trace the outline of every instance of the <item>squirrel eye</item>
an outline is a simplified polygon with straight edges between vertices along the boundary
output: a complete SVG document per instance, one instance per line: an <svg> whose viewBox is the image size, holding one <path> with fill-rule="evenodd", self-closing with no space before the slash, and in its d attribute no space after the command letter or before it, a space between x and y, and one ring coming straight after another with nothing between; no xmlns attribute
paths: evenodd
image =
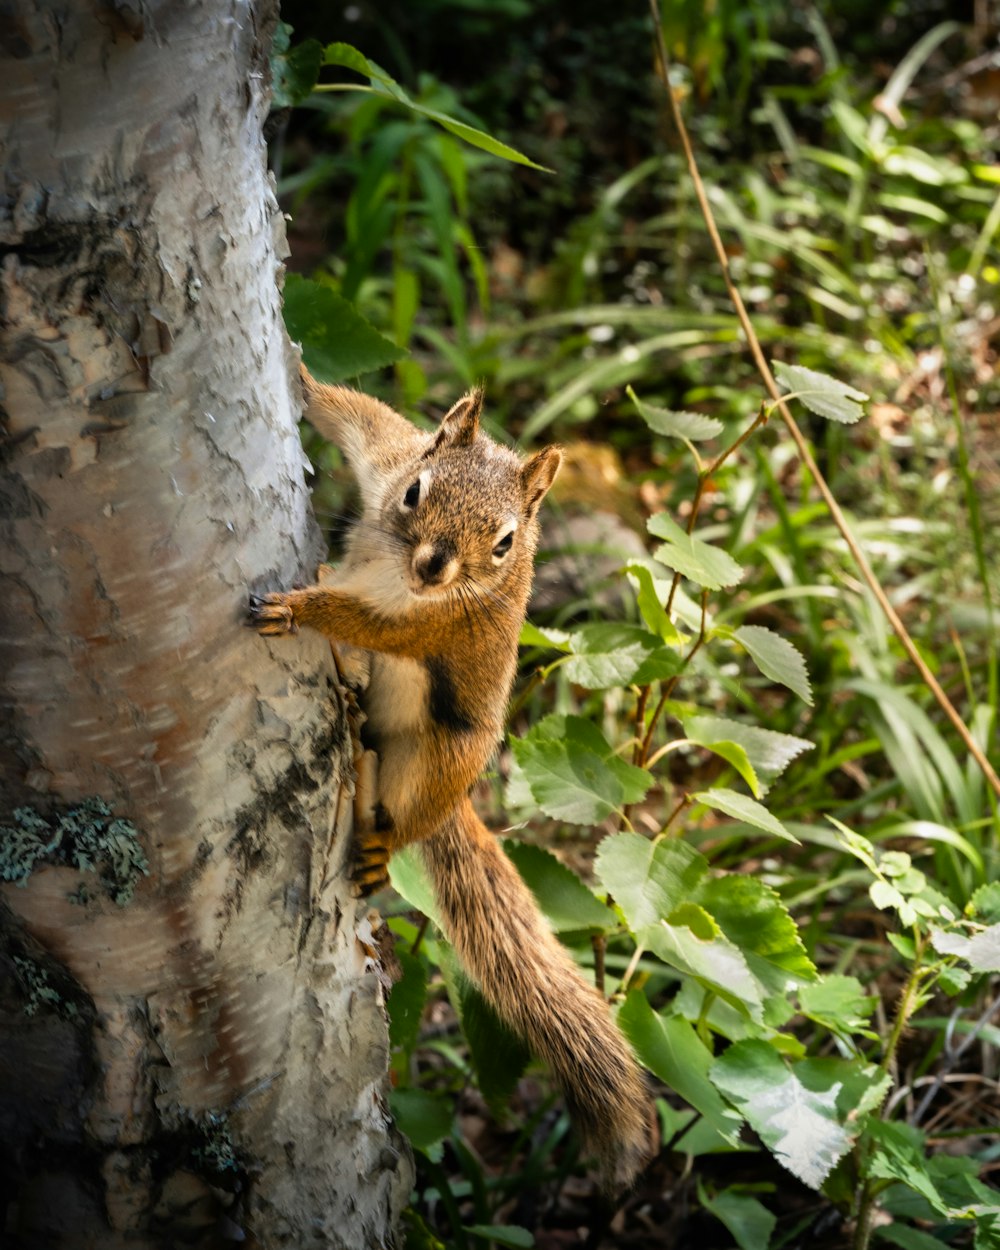
<svg viewBox="0 0 1000 1250"><path fill-rule="evenodd" d="M416 507L420 499L421 487L421 483L419 479L411 484L407 489L403 497L403 503L405 507L412 509Z"/></svg>
<svg viewBox="0 0 1000 1250"><path fill-rule="evenodd" d="M513 530L503 536L493 548L493 556L497 559L501 559L511 550L514 534Z"/></svg>

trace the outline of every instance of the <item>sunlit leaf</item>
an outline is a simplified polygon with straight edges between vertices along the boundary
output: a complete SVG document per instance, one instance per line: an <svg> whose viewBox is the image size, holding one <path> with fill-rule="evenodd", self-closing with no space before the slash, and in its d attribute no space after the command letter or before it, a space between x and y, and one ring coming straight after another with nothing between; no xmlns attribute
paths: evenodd
<svg viewBox="0 0 1000 1250"><path fill-rule="evenodd" d="M600 843L595 862L595 872L603 887L612 894L633 933L640 936L695 894L707 870L707 859L686 843L678 840L654 842L638 834L626 832L607 837Z"/></svg>
<svg viewBox="0 0 1000 1250"><path fill-rule="evenodd" d="M680 645L685 639L671 621L664 608L651 571L643 564L631 562L626 566L629 581L636 590L637 605L646 627L670 646Z"/></svg>
<svg viewBox="0 0 1000 1250"><path fill-rule="evenodd" d="M696 979L724 998L729 1004L758 1022L764 1020L764 995L761 985L750 969L747 958L741 949L720 931L710 914L696 903L684 902L666 919L644 931L642 937L644 944L664 961L679 971Z"/></svg>
<svg viewBox="0 0 1000 1250"><path fill-rule="evenodd" d="M691 740L711 749L716 749L720 742L733 742L743 748L755 773L766 783L773 781L802 752L813 749L814 744L804 739L716 716L696 715L684 719L685 734Z"/></svg>
<svg viewBox="0 0 1000 1250"><path fill-rule="evenodd" d="M651 430L658 434L696 441L717 437L724 428L723 422L702 414L664 409L639 400L630 386L626 390L635 407Z"/></svg>
<svg viewBox="0 0 1000 1250"><path fill-rule="evenodd" d="M978 972L1000 972L1000 922L970 935L938 929L932 929L931 938L933 946L939 953L952 955L962 959Z"/></svg>
<svg viewBox="0 0 1000 1250"><path fill-rule="evenodd" d="M727 552L688 534L664 512L650 518L647 525L649 532L666 540L654 553L655 559L703 587L716 590L737 584L741 579L744 570Z"/></svg>
<svg viewBox="0 0 1000 1250"><path fill-rule="evenodd" d="M875 1066L839 1059L808 1059L789 1065L768 1042L751 1039L734 1043L714 1064L709 1073L714 1084L744 1115L781 1164L810 1187L818 1189L840 1159L848 1152L862 1126L861 1113L878 1105L891 1080L888 1075L879 1073Z"/></svg>
<svg viewBox="0 0 1000 1250"><path fill-rule="evenodd" d="M790 689L810 705L813 701L810 683L804 659L795 646L782 636L767 628L758 626L744 626L734 631L734 636L748 652L756 665L765 676Z"/></svg>
<svg viewBox="0 0 1000 1250"><path fill-rule="evenodd" d="M715 788L695 793L692 797L705 805L773 835L798 844L800 840L789 832L781 822L766 807L747 796L726 788Z"/></svg>
<svg viewBox="0 0 1000 1250"><path fill-rule="evenodd" d="M852 424L858 421L863 415L861 404L870 398L867 394L828 375L800 366L771 362L775 376L787 392L793 393L807 408L821 416L841 423Z"/></svg>

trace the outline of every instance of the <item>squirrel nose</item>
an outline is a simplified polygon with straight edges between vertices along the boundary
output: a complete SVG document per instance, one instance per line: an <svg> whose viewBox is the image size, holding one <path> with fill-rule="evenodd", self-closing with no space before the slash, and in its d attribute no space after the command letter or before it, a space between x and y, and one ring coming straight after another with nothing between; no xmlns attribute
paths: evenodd
<svg viewBox="0 0 1000 1250"><path fill-rule="evenodd" d="M438 585L447 583L454 576L455 552L453 544L447 540L438 540L432 543L423 543L416 550L413 560L413 569L419 581L426 585Z"/></svg>

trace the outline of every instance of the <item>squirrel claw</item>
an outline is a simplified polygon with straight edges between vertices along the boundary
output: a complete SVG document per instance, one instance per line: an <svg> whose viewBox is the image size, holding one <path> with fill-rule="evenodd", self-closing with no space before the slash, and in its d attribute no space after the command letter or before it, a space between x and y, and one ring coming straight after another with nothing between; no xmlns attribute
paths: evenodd
<svg viewBox="0 0 1000 1250"><path fill-rule="evenodd" d="M298 633L298 627L285 595L278 593L269 593L263 596L249 595L249 601L247 625L256 629L259 634L266 636L275 636Z"/></svg>
<svg viewBox="0 0 1000 1250"><path fill-rule="evenodd" d="M353 859L351 877L352 887L357 897L366 897L386 886L389 882L388 869L389 849L380 843L366 843L357 849Z"/></svg>

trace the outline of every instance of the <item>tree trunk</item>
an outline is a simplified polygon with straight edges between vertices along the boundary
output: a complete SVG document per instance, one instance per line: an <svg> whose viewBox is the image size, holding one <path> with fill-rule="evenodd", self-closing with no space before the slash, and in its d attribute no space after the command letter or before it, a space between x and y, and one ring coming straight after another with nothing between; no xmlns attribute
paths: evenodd
<svg viewBox="0 0 1000 1250"><path fill-rule="evenodd" d="M360 1249L388 1245L413 1173L385 1109L387 1042L376 956L340 871L351 826L351 747L328 645L317 636L270 644L241 626L248 589L280 588L311 572L317 553L290 390L292 356L281 322L277 282L285 235L266 169L262 135L275 0L151 0L147 3L24 0L0 32L0 128L5 186L0 214L0 374L5 432L0 515L4 580L0 795L0 1220L10 1244L38 1250L233 1244Z"/></svg>

